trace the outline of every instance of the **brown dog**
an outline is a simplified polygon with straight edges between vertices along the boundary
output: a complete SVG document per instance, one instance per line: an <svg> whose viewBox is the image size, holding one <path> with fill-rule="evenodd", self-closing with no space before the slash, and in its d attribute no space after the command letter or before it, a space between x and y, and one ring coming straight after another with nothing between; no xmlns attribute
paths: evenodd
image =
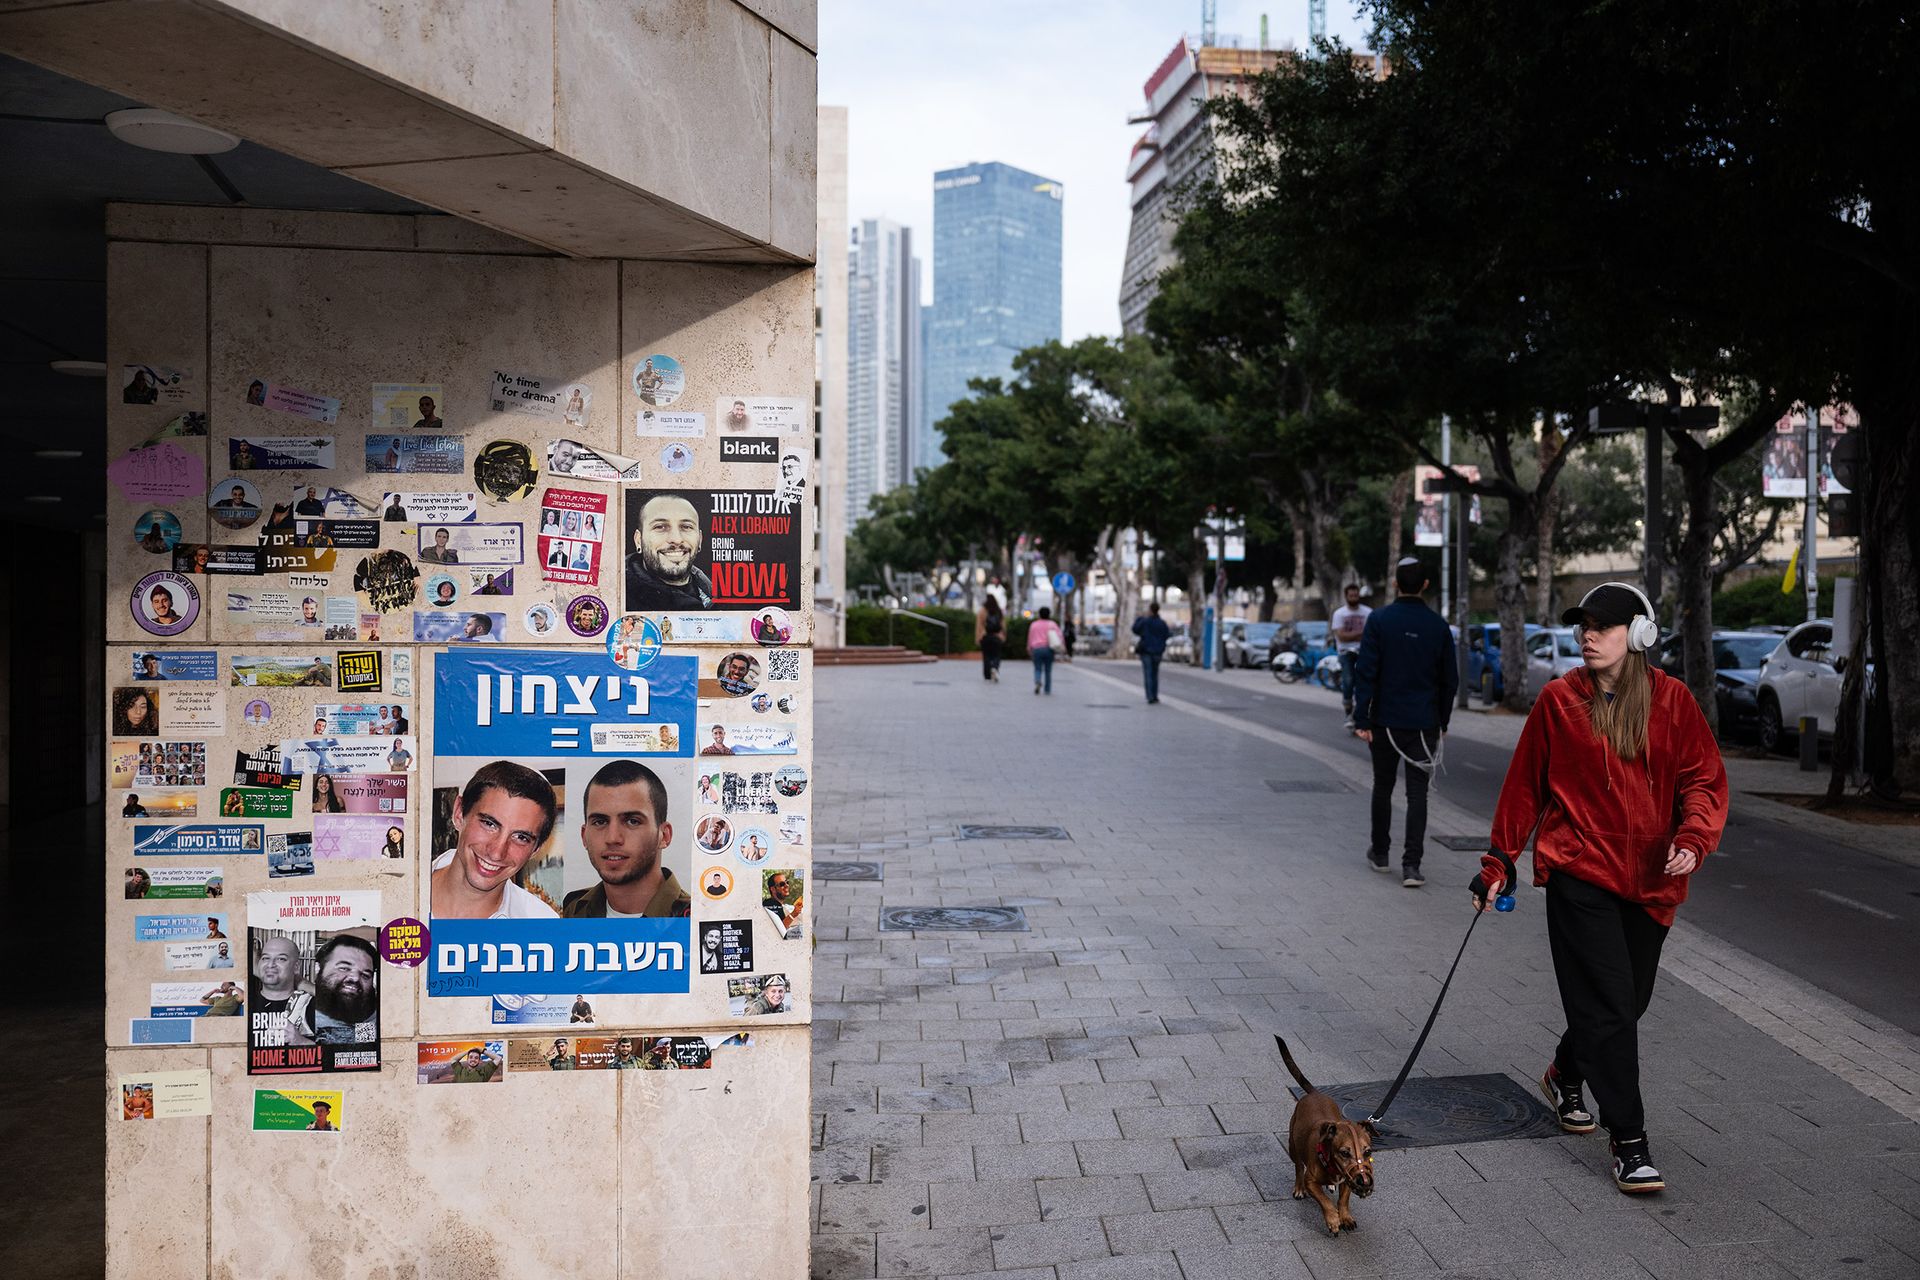
<svg viewBox="0 0 1920 1280"><path fill-rule="evenodd" d="M1295 1063L1283 1038L1276 1036L1280 1054L1305 1094L1298 1100L1290 1122L1288 1148L1296 1170L1293 1198L1303 1199L1310 1195L1320 1207L1330 1234L1337 1236L1343 1228L1351 1232L1359 1228L1348 1207L1351 1193L1368 1198L1374 1190L1372 1147L1376 1135L1370 1123L1344 1119L1334 1099L1313 1086ZM1327 1189L1338 1187L1338 1205Z"/></svg>

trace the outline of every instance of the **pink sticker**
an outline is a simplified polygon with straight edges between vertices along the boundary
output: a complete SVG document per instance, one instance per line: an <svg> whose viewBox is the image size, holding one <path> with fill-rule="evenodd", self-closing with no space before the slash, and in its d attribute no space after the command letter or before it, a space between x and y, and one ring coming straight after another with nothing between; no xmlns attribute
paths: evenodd
<svg viewBox="0 0 1920 1280"><path fill-rule="evenodd" d="M201 459L169 442L162 441L124 454L108 467L108 476L128 500L144 502L196 497L206 491L205 466Z"/></svg>

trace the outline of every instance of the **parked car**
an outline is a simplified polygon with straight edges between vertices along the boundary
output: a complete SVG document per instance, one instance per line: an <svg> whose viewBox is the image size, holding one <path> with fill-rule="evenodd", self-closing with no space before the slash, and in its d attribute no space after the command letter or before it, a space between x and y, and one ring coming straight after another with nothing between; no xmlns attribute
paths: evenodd
<svg viewBox="0 0 1920 1280"><path fill-rule="evenodd" d="M1266 667L1271 659L1274 639L1281 629L1281 623L1236 620L1228 622L1224 640L1226 665L1242 668Z"/></svg>
<svg viewBox="0 0 1920 1280"><path fill-rule="evenodd" d="M1102 656L1110 652L1114 646L1115 631L1113 625L1100 623L1088 623L1078 629L1076 637L1076 654L1094 657Z"/></svg>
<svg viewBox="0 0 1920 1280"><path fill-rule="evenodd" d="M1163 662L1172 662L1192 665L1196 660L1192 638L1185 623L1171 626L1169 636L1163 656Z"/></svg>
<svg viewBox="0 0 1920 1280"><path fill-rule="evenodd" d="M1720 734L1724 738L1755 735L1759 728L1758 687L1761 664L1780 644L1780 634L1772 631L1732 631L1716 630L1712 638L1717 708ZM1672 633L1667 633L1658 663L1666 673L1677 679L1684 679L1680 646Z"/></svg>
<svg viewBox="0 0 1920 1280"><path fill-rule="evenodd" d="M1815 717L1821 738L1831 737L1837 718L1841 687L1840 654L1834 643L1831 619L1808 621L1792 629L1760 665L1757 696L1758 735L1761 747L1769 752L1783 749L1797 734L1802 717Z"/></svg>
<svg viewBox="0 0 1920 1280"><path fill-rule="evenodd" d="M1530 700L1536 698L1547 682L1584 665L1580 643L1573 627L1554 627L1530 633L1526 641L1528 657L1526 686Z"/></svg>
<svg viewBox="0 0 1920 1280"><path fill-rule="evenodd" d="M1501 661L1501 623L1493 622L1468 625L1468 686L1478 691L1483 700L1496 703L1504 698L1504 677ZM1525 635L1529 637L1547 629L1538 624L1526 623Z"/></svg>

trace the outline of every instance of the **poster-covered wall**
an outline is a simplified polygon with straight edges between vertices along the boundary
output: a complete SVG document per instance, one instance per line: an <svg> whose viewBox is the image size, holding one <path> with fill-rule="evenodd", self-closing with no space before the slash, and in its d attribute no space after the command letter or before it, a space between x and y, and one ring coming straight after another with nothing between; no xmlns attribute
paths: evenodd
<svg viewBox="0 0 1920 1280"><path fill-rule="evenodd" d="M428 1254L481 1199L505 1270L597 1270L617 1254L625 1274L804 1274L805 1257L740 1232L716 1254L706 1173L621 1129L646 1113L653 1133L726 1154L730 1197L763 1203L787 1239L806 1239L811 823L811 273L803 270L570 261L544 256L357 248L337 215L294 215L281 246L221 244L180 216L110 250L108 796L109 1225L141 1223L142 1250L110 1249L111 1272L272 1274L323 1243L349 1275L394 1263L393 1241ZM343 1196L297 1174L341 1160L375 1162L410 1189L351 1213L376 1229L342 1230ZM523 1182L533 1207L543 1160L573 1170L578 1218L560 1241L498 1197ZM646 1183L644 1222L615 1192ZM254 1209L218 1191L229 1179L253 1186ZM404 242L352 220L367 245Z"/></svg>

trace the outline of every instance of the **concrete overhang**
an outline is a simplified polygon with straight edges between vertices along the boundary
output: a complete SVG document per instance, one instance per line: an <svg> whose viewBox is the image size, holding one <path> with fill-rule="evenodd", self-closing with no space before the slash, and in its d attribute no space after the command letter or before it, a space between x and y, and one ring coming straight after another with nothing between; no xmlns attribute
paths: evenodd
<svg viewBox="0 0 1920 1280"><path fill-rule="evenodd" d="M814 4L809 0L484 0L85 0L58 4L0 3L0 50L149 105L177 112L371 185L571 256L753 263L811 263L816 239Z"/></svg>

